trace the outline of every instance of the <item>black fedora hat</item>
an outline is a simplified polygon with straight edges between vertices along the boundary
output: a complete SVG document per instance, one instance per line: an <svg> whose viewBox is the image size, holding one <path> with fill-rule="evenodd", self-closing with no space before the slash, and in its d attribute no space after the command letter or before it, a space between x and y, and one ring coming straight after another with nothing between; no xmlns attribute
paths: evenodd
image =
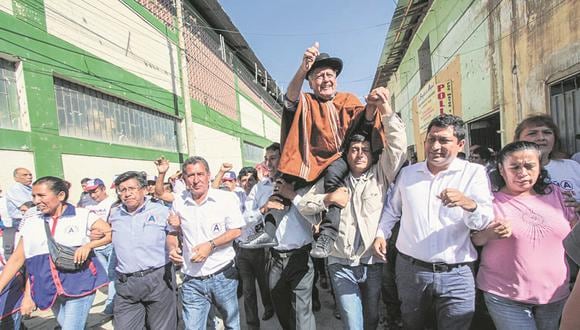
<svg viewBox="0 0 580 330"><path fill-rule="evenodd" d="M329 67L335 70L337 77L341 72L343 67L343 63L341 59L336 57L330 57L330 55L326 53L320 53L316 58L314 63L308 72L305 78L307 80L311 72L316 69L322 67Z"/></svg>

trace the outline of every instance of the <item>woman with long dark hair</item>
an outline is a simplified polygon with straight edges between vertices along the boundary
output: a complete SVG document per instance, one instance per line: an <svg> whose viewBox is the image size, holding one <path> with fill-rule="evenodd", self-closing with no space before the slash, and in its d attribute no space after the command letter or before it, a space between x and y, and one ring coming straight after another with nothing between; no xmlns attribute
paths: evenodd
<svg viewBox="0 0 580 330"><path fill-rule="evenodd" d="M29 210L24 217L21 229L21 239L0 276L0 292L5 287L21 267L25 264L31 287L32 298L37 307L41 309L51 308L62 330L75 330L84 328L94 299L96 289L107 284L107 274L92 253L92 249L111 242L111 230L106 222L87 210L78 208L68 203L69 187L65 181L56 177L46 176L33 183L32 190L33 201L36 207ZM77 269L73 270L64 270L54 262L48 247L50 239L48 234L60 245L76 248L73 259ZM99 240L90 241L88 234L91 229L98 229L107 234Z"/></svg>
<svg viewBox="0 0 580 330"><path fill-rule="evenodd" d="M502 239L497 239L492 230L486 230L473 235L473 242L477 245L484 245L477 280L477 287L483 291L486 305L497 329L557 329L563 306L569 294L568 278L569 273L562 241L570 231L570 222L576 218L572 208L565 206L563 195L558 187L549 183L541 161L541 148L535 143L524 141L518 141L505 146L498 155L497 173L501 176L498 182L498 191L494 192L493 207L497 222L508 222L513 235Z"/></svg>

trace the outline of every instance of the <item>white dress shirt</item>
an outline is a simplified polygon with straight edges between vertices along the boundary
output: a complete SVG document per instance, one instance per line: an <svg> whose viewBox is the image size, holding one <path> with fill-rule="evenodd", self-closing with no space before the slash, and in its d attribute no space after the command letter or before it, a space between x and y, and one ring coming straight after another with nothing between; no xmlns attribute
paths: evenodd
<svg viewBox="0 0 580 330"><path fill-rule="evenodd" d="M476 261L477 255L470 238L470 230L484 230L493 219L492 198L489 181L483 166L458 159L454 159L447 170L434 175L429 170L425 161L403 168L385 205L377 233L377 237L389 238L393 227L398 220L402 221L396 246L401 253L426 262L442 262L450 264ZM445 188L454 188L459 190L467 197L475 201L477 208L472 212L465 211L460 207L445 207L438 196Z"/></svg>
<svg viewBox="0 0 580 330"><path fill-rule="evenodd" d="M256 232L255 227L258 223L263 223L264 217L260 211L260 209L268 200L273 192L274 184L269 178L265 178L257 183L252 189L245 199L245 204L243 216L245 222L245 226L239 239L239 241L243 242L247 241L248 237Z"/></svg>
<svg viewBox="0 0 580 330"><path fill-rule="evenodd" d="M229 230L244 227L244 222L240 211L239 200L236 195L229 192L210 188L205 200L198 204L193 199L190 192L186 190L179 194L174 194L175 198L172 205L172 210L180 217L183 236L183 256L184 260L183 271L187 275L195 277L210 275L221 269L234 259L235 253L231 243L217 247L204 262L198 263L191 262L193 247L216 238Z"/></svg>
<svg viewBox="0 0 580 330"><path fill-rule="evenodd" d="M298 204L301 200L303 195L307 192L310 187L306 187L296 191L297 194L293 200L290 208L284 211L273 211L277 222L276 238L279 244L274 249L281 251L297 249L309 244L313 241L312 234L312 223L299 213L297 209ZM254 226L261 221L263 221L264 217L259 210L268 200L273 192L274 184L269 178L265 178L253 187L246 200L246 210L244 213L244 218L247 232L241 235L247 235L252 231Z"/></svg>

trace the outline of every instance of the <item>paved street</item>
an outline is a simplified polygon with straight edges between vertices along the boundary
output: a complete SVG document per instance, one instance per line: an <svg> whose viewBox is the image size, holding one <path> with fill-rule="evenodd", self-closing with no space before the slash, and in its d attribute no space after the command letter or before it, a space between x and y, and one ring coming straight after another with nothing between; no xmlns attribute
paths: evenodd
<svg viewBox="0 0 580 330"><path fill-rule="evenodd" d="M322 309L316 313L317 329L328 330L335 330L343 328L340 320L336 319L333 315L333 301L329 290L324 290L320 289L320 296ZM111 318L101 313L104 308L104 302L107 296L103 293L99 292L90 313L88 325L89 329L113 329ZM44 312L38 311L33 314L30 319L25 320L24 323L27 329L40 329L44 330L49 329L51 330L57 328L57 323L51 311L49 310ZM281 329L275 316L271 319L262 323L262 329ZM246 328L243 310L243 297L239 302L240 304L242 330ZM259 315L262 316L263 310L261 304L259 302Z"/></svg>

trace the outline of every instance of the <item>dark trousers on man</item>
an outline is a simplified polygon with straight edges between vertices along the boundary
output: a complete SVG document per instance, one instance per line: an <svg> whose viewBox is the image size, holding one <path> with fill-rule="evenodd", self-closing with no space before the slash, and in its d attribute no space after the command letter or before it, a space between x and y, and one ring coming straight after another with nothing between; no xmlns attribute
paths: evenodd
<svg viewBox="0 0 580 330"><path fill-rule="evenodd" d="M167 265L150 272L131 275L127 276L122 274L118 274L118 278L115 283L116 293L114 300L114 327L117 329L169 329L173 330L177 328L177 316L175 275L172 264Z"/></svg>
<svg viewBox="0 0 580 330"><path fill-rule="evenodd" d="M441 264L430 266L420 260L414 259L399 252L396 261L396 279L399 297L402 303L401 308L404 329L413 330L421 330L427 328L458 330L469 330L475 309L475 285L472 270L472 265L466 264L445 265Z"/></svg>
<svg viewBox="0 0 580 330"><path fill-rule="evenodd" d="M273 307L271 302L269 288L267 279L266 268L265 249L252 249L238 248L237 265L243 288L244 308L248 329L260 329L260 320L258 314L258 308L256 288L255 284L257 280L263 305L265 312L272 311Z"/></svg>
<svg viewBox="0 0 580 330"><path fill-rule="evenodd" d="M269 279L272 302L276 314L281 325L284 330L288 330L303 329L308 330L316 328L315 319L312 310L312 290L314 275L314 270L313 263L309 254L310 248L310 244L299 249L288 251L278 251L272 248L269 269Z"/></svg>

